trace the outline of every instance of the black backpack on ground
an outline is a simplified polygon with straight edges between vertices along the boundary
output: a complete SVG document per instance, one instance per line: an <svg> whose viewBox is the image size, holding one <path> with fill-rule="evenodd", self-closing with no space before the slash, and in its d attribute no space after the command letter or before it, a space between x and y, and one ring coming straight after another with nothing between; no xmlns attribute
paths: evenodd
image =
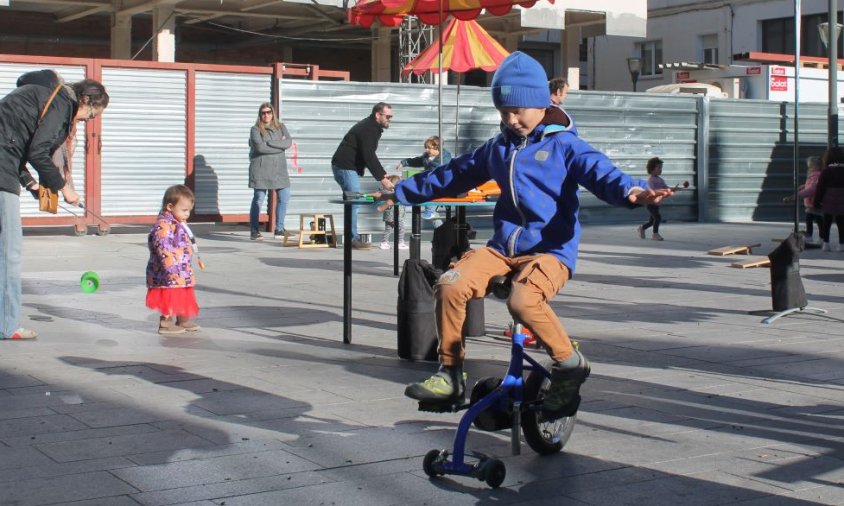
<svg viewBox="0 0 844 506"><path fill-rule="evenodd" d="M437 349L438 343L435 311L434 286L442 272L425 260L407 259L404 264L398 285L397 324L397 351L400 358L412 360L438 361Z"/></svg>

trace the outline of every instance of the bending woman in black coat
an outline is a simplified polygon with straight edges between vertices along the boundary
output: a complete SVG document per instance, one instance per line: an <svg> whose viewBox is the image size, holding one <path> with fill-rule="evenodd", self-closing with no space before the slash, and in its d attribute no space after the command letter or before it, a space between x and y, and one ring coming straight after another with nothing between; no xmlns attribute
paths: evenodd
<svg viewBox="0 0 844 506"><path fill-rule="evenodd" d="M68 203L77 204L79 196L66 183L61 171L52 160L52 155L67 139L75 122L94 119L108 106L109 97L101 83L87 79L67 86L54 71L43 70L24 74L18 81L18 87L0 100L0 339L31 339L37 336L34 331L20 327L21 297L21 256L22 234L19 197L21 185L36 193L40 185L56 192L61 191ZM28 162L38 174L37 183L25 167Z"/></svg>

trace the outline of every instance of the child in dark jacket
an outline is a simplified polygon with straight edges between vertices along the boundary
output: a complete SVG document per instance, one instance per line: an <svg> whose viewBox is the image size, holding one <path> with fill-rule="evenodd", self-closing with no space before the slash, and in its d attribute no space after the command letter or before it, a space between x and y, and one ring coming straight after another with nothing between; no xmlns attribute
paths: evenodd
<svg viewBox="0 0 844 506"><path fill-rule="evenodd" d="M420 167L426 170L435 168L441 165L448 163L452 157L451 153L447 150L441 147L440 138L437 136L431 136L426 139L424 143L424 152L419 156L405 159L401 161L396 165L396 169L401 169L407 167Z"/></svg>
<svg viewBox="0 0 844 506"><path fill-rule="evenodd" d="M838 230L838 251L844 251L844 150L839 147L834 147L827 150L823 157L823 169L819 178L814 198L814 205L823 212L823 224L820 231L820 235L822 242L822 251L832 251L837 249L830 247L830 237L831 227L834 222Z"/></svg>
<svg viewBox="0 0 844 506"><path fill-rule="evenodd" d="M400 170L407 167L420 167L425 170L429 170L448 163L452 157L451 153L442 146L438 136L430 136L425 140L423 154L417 157L408 158L401 161L396 165L396 169ZM426 207L423 211L421 217L426 220L433 220L434 229L441 226L443 222L439 217L435 207Z"/></svg>
<svg viewBox="0 0 844 506"><path fill-rule="evenodd" d="M413 176L396 185L395 194L383 194L377 197L407 205L460 194L491 179L497 182L502 192L493 213L494 231L486 246L466 253L439 280L435 291L441 369L429 379L408 385L404 394L425 403L461 403L464 397L465 381L462 370L464 359L462 332L468 299L486 296L490 279L496 276L514 273L508 308L545 346L553 361L551 385L543 401L543 413L550 419L573 415L580 404L579 389L591 370L587 361L574 347L549 303L574 272L580 235L578 188L582 185L600 198L614 205L631 207L656 203L673 193L671 189L649 190L645 181L633 179L614 166L607 157L576 136L572 119L562 109L551 107L546 73L537 61L521 52L514 52L505 59L492 79L492 99L502 119L501 132L471 153L454 158L446 165Z"/></svg>

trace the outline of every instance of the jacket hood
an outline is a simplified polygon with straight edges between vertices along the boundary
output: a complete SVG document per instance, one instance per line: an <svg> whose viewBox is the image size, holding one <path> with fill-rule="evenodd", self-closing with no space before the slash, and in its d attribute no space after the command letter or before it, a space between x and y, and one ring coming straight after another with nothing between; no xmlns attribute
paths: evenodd
<svg viewBox="0 0 844 506"><path fill-rule="evenodd" d="M557 132L571 130L576 134L573 120L569 114L561 108L557 106L550 106L545 110L545 114L539 125L527 136L531 139L542 139L545 135ZM507 141L512 142L519 139L504 123L500 123L500 129Z"/></svg>
<svg viewBox="0 0 844 506"><path fill-rule="evenodd" d="M19 77L16 84L19 87L27 85L36 85L46 87L51 89L60 84L64 84L63 78L54 71L46 69L44 70L28 72Z"/></svg>

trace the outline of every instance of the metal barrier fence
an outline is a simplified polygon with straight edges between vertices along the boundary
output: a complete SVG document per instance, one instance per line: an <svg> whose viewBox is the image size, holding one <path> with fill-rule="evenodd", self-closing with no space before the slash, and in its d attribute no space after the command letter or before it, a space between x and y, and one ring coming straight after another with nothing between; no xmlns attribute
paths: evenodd
<svg viewBox="0 0 844 506"><path fill-rule="evenodd" d="M158 211L165 187L186 181L197 190L196 214L205 221L246 221L252 192L247 186L249 128L255 123L258 105L277 93L281 118L296 141L299 173L291 162L292 191L286 226L298 228L298 213L319 212L341 214L341 207L327 202L340 194L331 172L330 159L344 133L357 121L368 115L374 102L391 102L395 117L379 143L378 156L391 173L399 160L421 154L424 139L438 132L437 89L434 85L281 79L271 68L0 56L0 95L10 91L20 73L41 68L54 68L71 81L86 76L102 80L111 95L111 104L101 120L80 134L74 174L87 205L115 223L149 223ZM665 160L663 178L671 185L688 180L692 186L663 205L666 218L681 221L790 221L793 208L781 199L792 192L793 104L774 102L636 93L575 91L569 94L565 108L574 116L580 135L631 175L646 177L645 162L655 155ZM442 122L445 147L455 155L469 151L499 131L499 118L486 88L444 86ZM800 160L825 149L825 104L800 104ZM581 217L584 223L643 222L646 212L612 208L583 191ZM23 198L21 211L27 225L64 224L67 216L51 217L38 213L34 203ZM381 230L380 216L371 207L361 214L361 231ZM375 180L365 177L365 190L375 190ZM486 219L474 222L478 228L489 224Z"/></svg>

